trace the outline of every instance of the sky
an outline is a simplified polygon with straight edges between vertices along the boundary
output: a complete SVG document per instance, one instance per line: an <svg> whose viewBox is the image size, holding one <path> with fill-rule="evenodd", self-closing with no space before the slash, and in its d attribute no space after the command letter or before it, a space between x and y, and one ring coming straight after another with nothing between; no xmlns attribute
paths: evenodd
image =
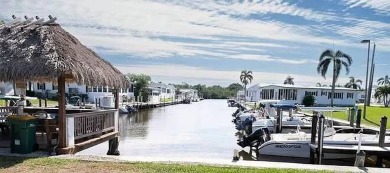
<svg viewBox="0 0 390 173"><path fill-rule="evenodd" d="M48 14L57 17L57 23L80 40L85 45L97 52L101 57L107 60L124 73L143 74L151 75L153 81L159 81L167 83L183 83L227 86L231 83L238 82L241 70L252 70L254 79L251 84L260 83L281 84L288 75L293 76L295 84L313 86L317 83L331 84L331 69L325 80L316 71L319 57L325 49L341 50L352 57L353 61L348 76L343 69L337 84L345 84L350 76L363 80L363 86L365 81L368 45L359 42L363 39L369 39L376 44L375 60L376 68L374 80L389 74L390 42L390 0L224 0L79 0L75 1L63 0L0 0L0 19L9 23L12 15L22 17L26 15L30 17L37 16L47 19Z"/></svg>

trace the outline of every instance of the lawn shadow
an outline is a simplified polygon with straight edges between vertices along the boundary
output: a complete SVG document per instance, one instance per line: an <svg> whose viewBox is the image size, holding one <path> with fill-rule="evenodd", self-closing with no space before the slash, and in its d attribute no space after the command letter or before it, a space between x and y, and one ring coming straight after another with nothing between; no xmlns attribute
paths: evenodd
<svg viewBox="0 0 390 173"><path fill-rule="evenodd" d="M4 169L15 166L22 163L27 160L31 159L35 159L33 158L25 157L9 156L1 156L0 159L0 170L3 169Z"/></svg>
<svg viewBox="0 0 390 173"><path fill-rule="evenodd" d="M379 126L381 125L377 123L370 120L366 118L363 118L364 120L372 124L373 125Z"/></svg>

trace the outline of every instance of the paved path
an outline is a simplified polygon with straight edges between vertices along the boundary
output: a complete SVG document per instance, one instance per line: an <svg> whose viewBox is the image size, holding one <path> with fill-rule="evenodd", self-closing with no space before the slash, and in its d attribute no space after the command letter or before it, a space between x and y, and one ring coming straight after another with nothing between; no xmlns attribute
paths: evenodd
<svg viewBox="0 0 390 173"><path fill-rule="evenodd" d="M57 156L49 156L54 158L73 159L93 161L102 161L125 162L153 162L166 163L173 164L171 163L188 164L201 164L213 166L237 166L241 167L264 168L288 168L293 169L318 170L325 170L339 172L363 172L376 173L389 172L390 169L386 168L360 168L348 166L321 165L308 164L290 163L277 162L257 161L242 161L242 160L234 162L232 160L224 159L209 159L205 158L200 159L188 158L167 158L143 157L121 156L109 156L75 155L61 155ZM18 154L10 153L10 149L0 148L0 156L6 156L29 157L48 157L47 152L36 152L29 154Z"/></svg>

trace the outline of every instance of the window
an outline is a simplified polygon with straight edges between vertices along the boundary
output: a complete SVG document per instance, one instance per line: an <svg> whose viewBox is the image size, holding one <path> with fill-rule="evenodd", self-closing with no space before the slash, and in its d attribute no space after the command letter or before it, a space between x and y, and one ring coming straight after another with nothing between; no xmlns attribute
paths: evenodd
<svg viewBox="0 0 390 173"><path fill-rule="evenodd" d="M107 87L105 85L103 88L103 92L107 92Z"/></svg>
<svg viewBox="0 0 390 173"><path fill-rule="evenodd" d="M321 91L321 96L327 96L328 94L329 93L325 91Z"/></svg>
<svg viewBox="0 0 390 173"><path fill-rule="evenodd" d="M347 93L347 100L349 98L353 99L354 95L353 93Z"/></svg>
<svg viewBox="0 0 390 173"><path fill-rule="evenodd" d="M305 91L305 96L310 95L314 96L318 96L318 91Z"/></svg>
<svg viewBox="0 0 390 173"><path fill-rule="evenodd" d="M97 92L97 90L98 90L96 86L93 87L93 92Z"/></svg>
<svg viewBox="0 0 390 173"><path fill-rule="evenodd" d="M52 85L52 90L58 90L58 86L53 84Z"/></svg>
<svg viewBox="0 0 390 173"><path fill-rule="evenodd" d="M102 92L102 86L99 86L98 88L98 92Z"/></svg>
<svg viewBox="0 0 390 173"><path fill-rule="evenodd" d="M45 83L37 83L37 89L40 90L45 90L46 88L45 87Z"/></svg>
<svg viewBox="0 0 390 173"><path fill-rule="evenodd" d="M108 92L112 93L113 91L112 92L113 88L109 87L108 90Z"/></svg>
<svg viewBox="0 0 390 173"><path fill-rule="evenodd" d="M86 86L86 91L88 92L92 92L92 87L90 86Z"/></svg>
<svg viewBox="0 0 390 173"><path fill-rule="evenodd" d="M334 95L334 99L343 99L343 97L344 93L339 93L335 92ZM331 94L329 91L328 98L329 100L331 98Z"/></svg>
<svg viewBox="0 0 390 173"><path fill-rule="evenodd" d="M274 99L274 89L263 89L261 92L261 99Z"/></svg>
<svg viewBox="0 0 390 173"><path fill-rule="evenodd" d="M167 89L167 93L171 93L171 90L169 89Z"/></svg>
<svg viewBox="0 0 390 173"><path fill-rule="evenodd" d="M278 99L281 100L296 100L297 98L297 90L295 89L279 89L278 94Z"/></svg>
<svg viewBox="0 0 390 173"><path fill-rule="evenodd" d="M78 94L78 88L69 88L68 91L69 89L69 93L76 94Z"/></svg>

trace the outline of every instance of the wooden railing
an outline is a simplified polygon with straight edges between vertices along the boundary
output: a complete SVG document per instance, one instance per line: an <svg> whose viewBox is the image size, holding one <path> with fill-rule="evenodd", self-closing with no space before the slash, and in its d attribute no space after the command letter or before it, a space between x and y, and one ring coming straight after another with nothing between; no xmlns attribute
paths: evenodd
<svg viewBox="0 0 390 173"><path fill-rule="evenodd" d="M14 106L16 107L0 107L0 113L7 113L11 112L12 114L16 114L17 112L17 108L19 107Z"/></svg>
<svg viewBox="0 0 390 173"><path fill-rule="evenodd" d="M76 140L80 139L97 135L100 135L104 133L110 132L115 130L115 114L116 110L107 110L103 111L98 111L81 113L71 114L67 114L67 117L72 117L74 122L74 140ZM72 122L67 122L70 123Z"/></svg>

